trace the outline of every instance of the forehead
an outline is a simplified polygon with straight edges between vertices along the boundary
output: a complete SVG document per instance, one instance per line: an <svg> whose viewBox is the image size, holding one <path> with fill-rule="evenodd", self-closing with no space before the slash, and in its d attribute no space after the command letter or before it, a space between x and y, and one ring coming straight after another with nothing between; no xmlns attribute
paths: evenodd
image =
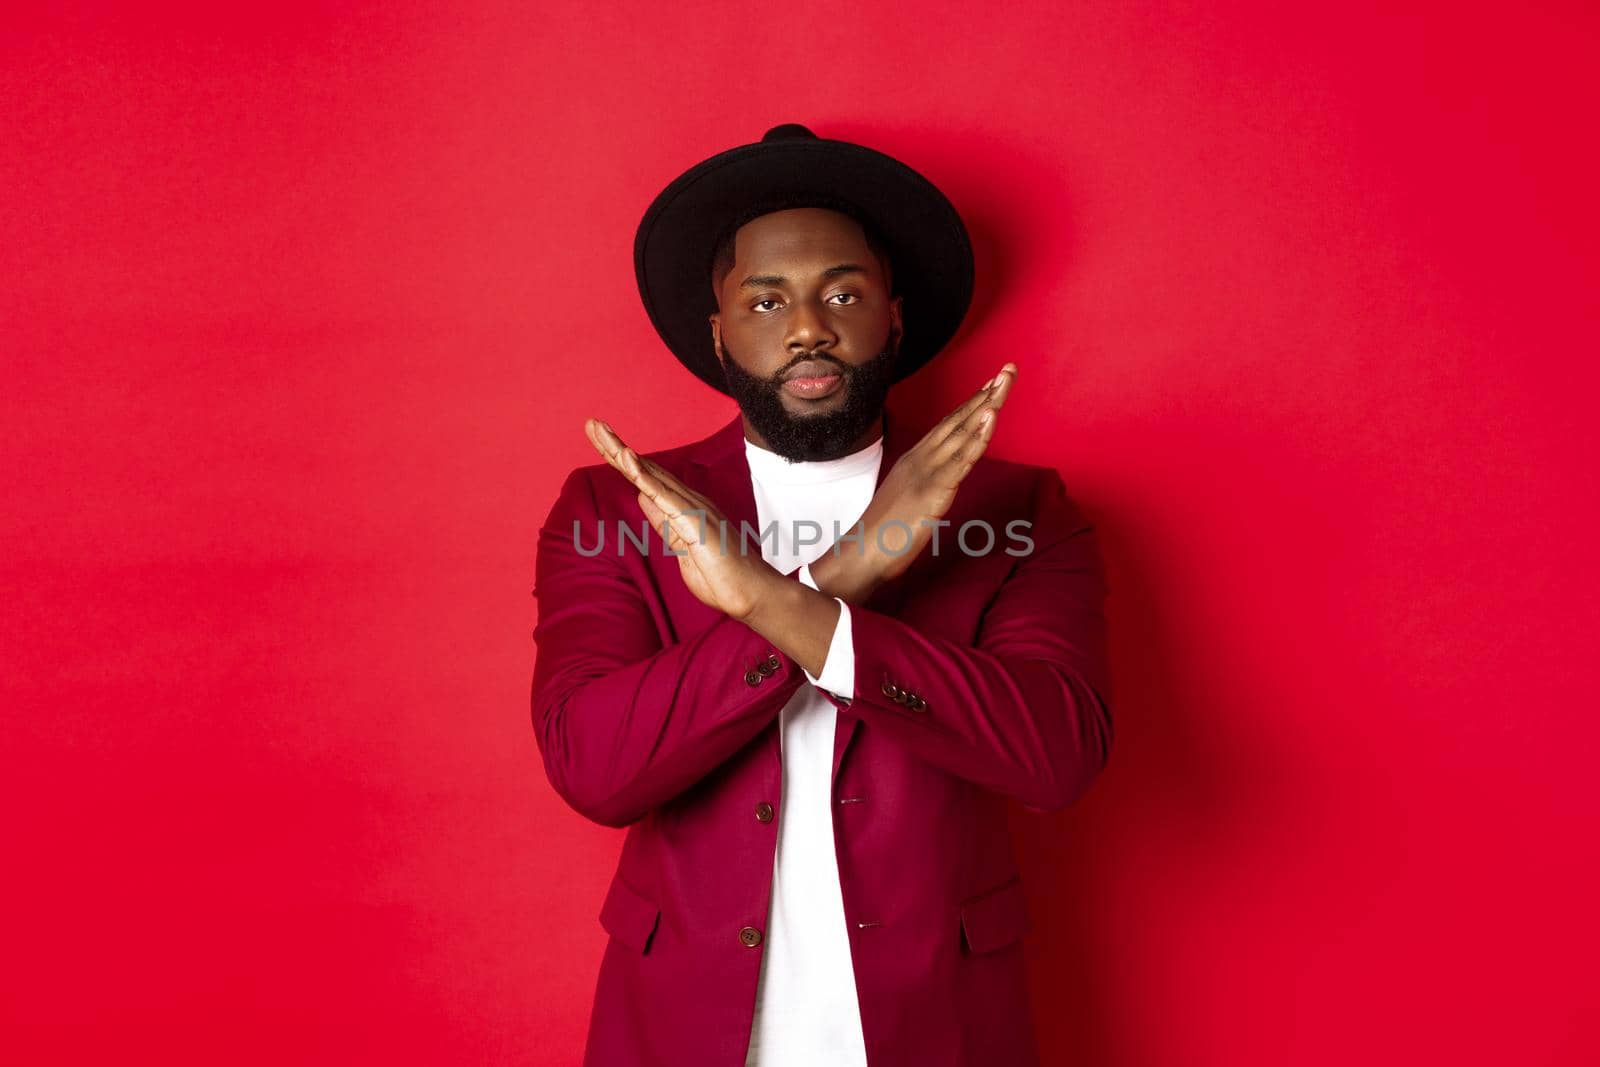
<svg viewBox="0 0 1600 1067"><path fill-rule="evenodd" d="M861 226L847 215L823 208L796 208L769 213L744 224L735 235L735 261L742 266L758 266L765 262L775 260L830 259L870 257L870 250Z"/></svg>

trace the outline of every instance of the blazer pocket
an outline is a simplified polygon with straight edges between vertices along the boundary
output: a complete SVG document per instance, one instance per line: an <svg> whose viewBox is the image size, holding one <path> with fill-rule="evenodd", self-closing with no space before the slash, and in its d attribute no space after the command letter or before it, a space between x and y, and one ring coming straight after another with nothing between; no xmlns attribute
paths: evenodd
<svg viewBox="0 0 1600 1067"><path fill-rule="evenodd" d="M614 880L604 901L599 916L600 924L618 942L640 953L647 951L657 924L660 912L656 904L632 888L618 876Z"/></svg>
<svg viewBox="0 0 1600 1067"><path fill-rule="evenodd" d="M997 950L1019 939L1032 926L1019 873L1001 885L962 903L960 907L961 923L967 946L972 953L983 953Z"/></svg>

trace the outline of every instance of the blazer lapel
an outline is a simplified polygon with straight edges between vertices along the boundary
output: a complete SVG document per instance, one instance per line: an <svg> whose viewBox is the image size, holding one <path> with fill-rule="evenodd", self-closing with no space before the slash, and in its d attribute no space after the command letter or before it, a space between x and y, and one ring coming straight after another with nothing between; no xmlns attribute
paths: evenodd
<svg viewBox="0 0 1600 1067"><path fill-rule="evenodd" d="M752 529L757 529L758 514L754 496L752 478L744 445L745 440L742 415L736 415L733 419L709 437L696 449L691 462L697 469L690 486L703 494L720 509L731 525L730 538L738 533L740 521L747 521ZM730 540L730 551L736 550L736 544Z"/></svg>

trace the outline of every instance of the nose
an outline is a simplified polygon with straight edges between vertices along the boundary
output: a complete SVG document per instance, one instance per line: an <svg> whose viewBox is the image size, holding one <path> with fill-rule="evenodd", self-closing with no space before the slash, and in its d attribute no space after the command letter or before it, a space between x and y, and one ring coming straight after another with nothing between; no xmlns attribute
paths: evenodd
<svg viewBox="0 0 1600 1067"><path fill-rule="evenodd" d="M814 302L801 300L796 302L788 318L788 330L786 344L791 353L831 350L837 344L837 334L833 331L824 311Z"/></svg>

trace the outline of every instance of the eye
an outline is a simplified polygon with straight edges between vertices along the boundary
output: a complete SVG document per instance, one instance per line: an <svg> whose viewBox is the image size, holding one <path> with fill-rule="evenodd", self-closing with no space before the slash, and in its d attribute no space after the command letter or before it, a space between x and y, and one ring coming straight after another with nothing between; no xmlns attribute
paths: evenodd
<svg viewBox="0 0 1600 1067"><path fill-rule="evenodd" d="M771 298L764 298L752 305L752 309L756 310L760 310L760 305L777 302Z"/></svg>
<svg viewBox="0 0 1600 1067"><path fill-rule="evenodd" d="M844 297L848 298L848 302L858 302L859 298L855 294L847 292L842 292L833 295L836 297Z"/></svg>

